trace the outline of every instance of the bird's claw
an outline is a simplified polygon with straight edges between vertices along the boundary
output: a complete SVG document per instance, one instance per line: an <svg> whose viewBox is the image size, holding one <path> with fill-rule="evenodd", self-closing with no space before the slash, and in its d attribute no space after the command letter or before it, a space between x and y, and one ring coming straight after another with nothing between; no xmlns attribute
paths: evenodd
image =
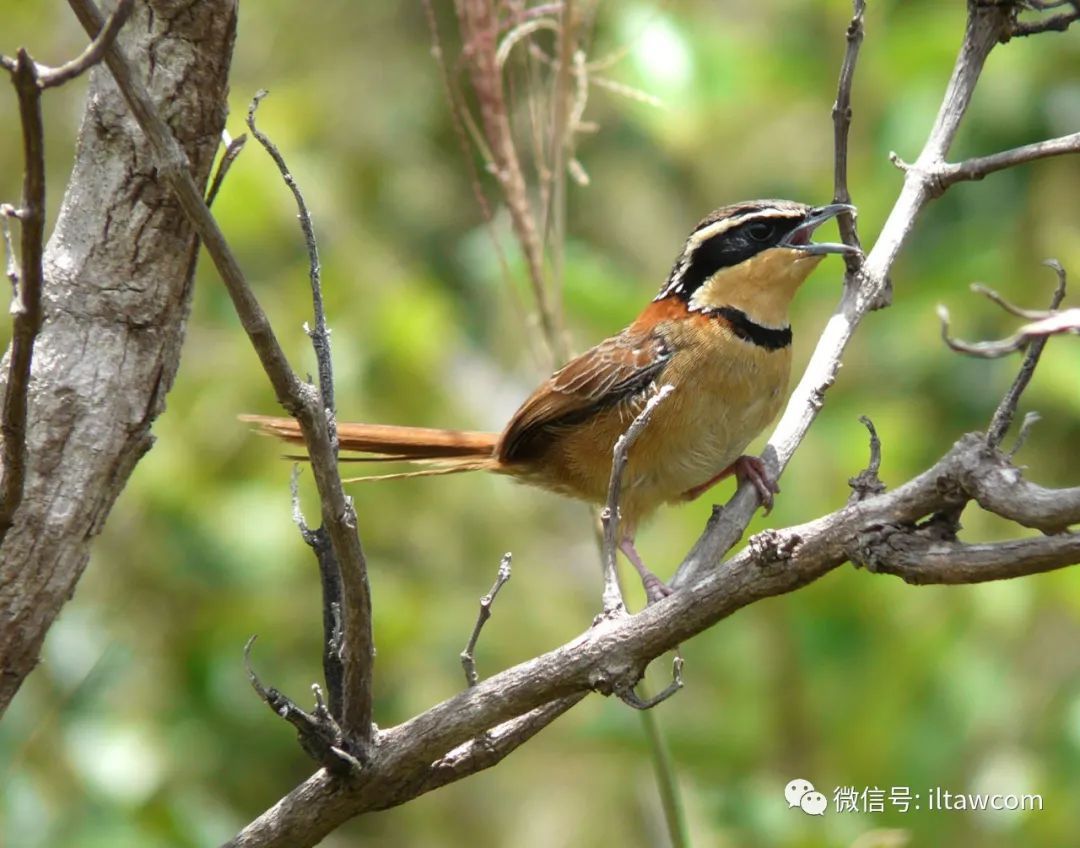
<svg viewBox="0 0 1080 848"><path fill-rule="evenodd" d="M757 492L766 515L770 512L774 504L774 494L781 492L778 484L770 477L763 461L760 457L744 455L736 460L732 466L740 484L745 481L751 482Z"/></svg>

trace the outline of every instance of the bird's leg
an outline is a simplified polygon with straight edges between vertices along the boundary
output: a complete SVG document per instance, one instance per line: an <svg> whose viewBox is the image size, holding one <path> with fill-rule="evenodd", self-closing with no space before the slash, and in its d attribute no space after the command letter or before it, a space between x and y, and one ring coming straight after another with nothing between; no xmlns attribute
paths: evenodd
<svg viewBox="0 0 1080 848"><path fill-rule="evenodd" d="M634 545L633 537L624 537L619 543L618 547L639 573L643 586L650 604L672 594L673 589L665 583L647 568L643 562Z"/></svg>
<svg viewBox="0 0 1080 848"><path fill-rule="evenodd" d="M776 482L770 478L762 460L755 456L743 455L716 475L704 483L687 490L683 495L683 500L693 500L724 479L734 474L740 484L748 479L753 484L767 513L773 508L774 494L779 493L780 489Z"/></svg>

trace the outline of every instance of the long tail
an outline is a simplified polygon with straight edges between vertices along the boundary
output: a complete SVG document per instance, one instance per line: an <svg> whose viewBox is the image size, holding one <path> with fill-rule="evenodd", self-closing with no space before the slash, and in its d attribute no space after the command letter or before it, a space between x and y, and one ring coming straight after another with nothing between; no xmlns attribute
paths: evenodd
<svg viewBox="0 0 1080 848"><path fill-rule="evenodd" d="M452 474L476 470L496 470L498 462L494 455L498 434L472 431L460 431L404 426L355 423L339 423L338 428L339 443L342 450L371 454L363 457L343 457L342 461L376 462L397 461L433 465L416 471L353 478L344 482L368 481ZM256 415L243 415L241 420L255 425L259 431L291 443L304 443L298 423L294 419Z"/></svg>

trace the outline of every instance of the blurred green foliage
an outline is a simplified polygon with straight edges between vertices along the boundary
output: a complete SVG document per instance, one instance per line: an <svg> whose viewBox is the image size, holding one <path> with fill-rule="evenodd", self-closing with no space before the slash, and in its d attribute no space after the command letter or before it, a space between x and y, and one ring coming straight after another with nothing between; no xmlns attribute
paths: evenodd
<svg viewBox="0 0 1080 848"><path fill-rule="evenodd" d="M223 840L312 771L292 732L250 692L240 659L245 639L260 634L253 661L263 678L304 702L320 671L320 612L316 566L290 522L287 463L235 419L240 412L275 412L273 397L209 263L203 262L179 375L149 453L112 513L76 595L52 630L41 660L0 727L0 841L13 847L203 845ZM799 592L751 606L685 646L687 687L660 710L697 846L895 845L868 832L901 828L912 845L1051 846L1075 844L1080 828L1080 578L1075 570L979 587L917 588L845 567ZM285 153L313 209L322 252L342 418L496 429L544 371L529 347L475 203L418 3L264 2L242 4L229 130L237 135L251 94L269 87L260 122ZM830 108L851 5L845 0L746 2L603 3L591 55L628 51L608 76L663 99L664 109L594 89L586 115L601 131L581 138L578 153L592 184L570 188L565 302L572 341L577 350L618 329L654 294L690 227L715 205L771 195L825 203L832 193ZM895 306L868 318L821 416L787 473L776 510L750 530L805 521L840 506L867 453L859 414L872 416L884 441L883 478L895 485L932 462L963 432L984 426L1018 363L960 359L940 345L934 304L948 304L965 338L1007 335L1016 322L966 290L977 279L1025 306L1045 303L1054 280L1038 261L1053 255L1080 275L1080 163L1055 159L956 187L927 211L894 273ZM461 476L354 489L376 605L378 723L387 727L462 689L458 655L503 551L514 551L514 573L478 648L484 675L563 643L589 624L599 602L599 565L586 509L499 479ZM639 719L619 703L593 696L496 769L341 829L326 845L658 845L666 841ZM913 159L930 124L962 33L965 3L934 0L871 2L854 95L850 174L864 241L871 243L901 183L886 154ZM215 210L298 368L314 368L302 325L309 315L306 260L290 197L269 160L251 144L232 170ZM975 155L1073 130L1080 124L1080 31L1013 41L993 54L953 155ZM1074 486L1080 478L1080 344L1055 339L1021 407L1043 415L1020 459L1040 483ZM1008 814L896 811L808 817L786 807L781 789L792 777L808 778L831 798L833 786L1042 793L1043 812ZM63 4L0 0L0 50L27 44L41 61L59 62L82 44ZM660 513L639 538L645 560L667 575L704 525L708 501ZM73 85L45 97L53 211L68 172L84 87ZM837 297L841 264L830 259L796 301L796 361L803 364ZM0 99L0 200L18 197L21 163L11 92ZM972 509L963 515L967 538L996 538L1012 530Z"/></svg>

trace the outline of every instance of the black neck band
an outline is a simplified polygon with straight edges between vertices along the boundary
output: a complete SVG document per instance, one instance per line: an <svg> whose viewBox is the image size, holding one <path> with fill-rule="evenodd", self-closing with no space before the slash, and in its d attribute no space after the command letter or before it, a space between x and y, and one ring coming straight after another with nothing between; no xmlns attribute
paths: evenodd
<svg viewBox="0 0 1080 848"><path fill-rule="evenodd" d="M769 350L776 350L789 346L792 340L792 332L790 326L780 329L776 329L763 326L754 322L742 311L733 307L726 306L709 310L709 314L718 315L728 321L735 336L739 338Z"/></svg>

